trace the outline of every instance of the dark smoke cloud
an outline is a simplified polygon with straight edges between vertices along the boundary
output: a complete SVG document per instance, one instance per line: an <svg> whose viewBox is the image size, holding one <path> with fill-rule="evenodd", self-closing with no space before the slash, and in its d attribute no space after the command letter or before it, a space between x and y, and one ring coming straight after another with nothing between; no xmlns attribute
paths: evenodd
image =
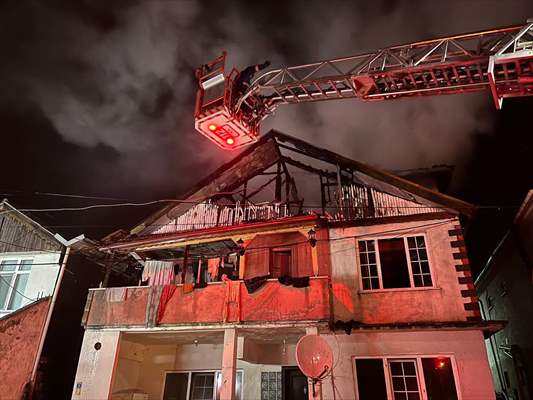
<svg viewBox="0 0 533 400"><path fill-rule="evenodd" d="M4 105L31 102L40 108L64 140L80 146L107 146L117 153L116 169L140 186L183 189L234 154L221 152L193 131L194 68L226 49L229 54L229 65L241 67L269 58L275 66L313 61L430 37L523 22L533 11L530 1L459 0L446 2L422 1L301 1L276 6L267 2L225 2L214 7L195 1L167 1L119 2L114 8L104 7L97 2L85 1L76 6L55 2L10 2L0 20L4 35L0 42L9 53L3 67ZM352 157L391 169L418 167L441 163L460 163L470 155L472 134L491 133L494 110L488 93L396 102L363 104L351 101L283 108L264 127L273 127Z"/></svg>

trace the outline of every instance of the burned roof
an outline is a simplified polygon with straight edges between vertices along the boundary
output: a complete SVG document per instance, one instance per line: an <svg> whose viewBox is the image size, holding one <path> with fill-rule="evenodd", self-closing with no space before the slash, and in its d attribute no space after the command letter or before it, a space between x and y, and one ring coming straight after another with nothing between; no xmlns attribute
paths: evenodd
<svg viewBox="0 0 533 400"><path fill-rule="evenodd" d="M293 208L299 208L300 213L305 210L330 215L343 208L348 203L352 206L359 207L359 203L350 200L350 193L359 193L372 203L370 197L374 196L374 202L379 201L384 204L369 204L373 207L417 207L445 211L457 215L470 216L474 209L473 205L369 165L348 158L278 131L272 130L238 155L193 186L182 198L183 200L168 205L141 222L130 231L130 235L136 236L148 234L159 233L157 228L185 214L198 203L216 201L220 203L251 202L255 205L266 202L279 204L283 202ZM320 182L320 190L308 187L315 178L316 183ZM388 206L392 198L402 202L403 206L396 204ZM271 191L261 198L260 192ZM299 179L301 174L307 174L307 178ZM255 187L249 183L255 179ZM366 194L365 189L374 191Z"/></svg>

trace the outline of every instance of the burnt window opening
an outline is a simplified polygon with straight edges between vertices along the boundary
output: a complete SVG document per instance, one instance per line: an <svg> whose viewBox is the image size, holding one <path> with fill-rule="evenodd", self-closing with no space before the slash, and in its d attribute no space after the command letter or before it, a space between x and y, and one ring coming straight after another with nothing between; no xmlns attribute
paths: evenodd
<svg viewBox="0 0 533 400"><path fill-rule="evenodd" d="M359 400L387 400L387 382L389 383L394 399L411 400L421 400L425 391L429 400L458 400L454 373L451 358L447 357L420 356L408 359L386 358L355 358L356 388Z"/></svg>
<svg viewBox="0 0 533 400"><path fill-rule="evenodd" d="M378 240L378 245L380 262L382 277L382 282L383 288L406 288L410 287L410 281L407 260L405 256L405 248L403 238L395 238L393 239L388 239Z"/></svg>
<svg viewBox="0 0 533 400"><path fill-rule="evenodd" d="M364 240L358 241L360 267L363 290L387 289L417 287L431 287L433 284L424 236L413 236L411 237L370 240Z"/></svg>
<svg viewBox="0 0 533 400"><path fill-rule="evenodd" d="M291 276L291 271L292 253L291 249L272 249L271 254L270 271L269 271L272 278L278 278L284 276Z"/></svg>
<svg viewBox="0 0 533 400"><path fill-rule="evenodd" d="M383 365L383 361L380 357L373 359L356 359L356 364L357 386L359 400L387 400L387 394L385 373Z"/></svg>

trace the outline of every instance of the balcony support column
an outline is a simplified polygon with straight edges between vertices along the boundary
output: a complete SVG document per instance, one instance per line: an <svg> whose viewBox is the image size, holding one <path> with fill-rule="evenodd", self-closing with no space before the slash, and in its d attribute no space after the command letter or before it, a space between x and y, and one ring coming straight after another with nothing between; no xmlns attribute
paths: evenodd
<svg viewBox="0 0 533 400"><path fill-rule="evenodd" d="M311 252L312 264L313 274L316 278L319 274L318 255L316 246L315 246L311 248Z"/></svg>
<svg viewBox="0 0 533 400"><path fill-rule="evenodd" d="M230 328L224 330L224 344L222 360L222 380L220 392L220 400L233 400L235 395L235 391L237 355L237 333L235 328Z"/></svg>
<svg viewBox="0 0 533 400"><path fill-rule="evenodd" d="M246 252L243 256L239 256L239 279L244 279L246 271ZM243 246L246 249L250 243L252 239L243 240L244 243Z"/></svg>

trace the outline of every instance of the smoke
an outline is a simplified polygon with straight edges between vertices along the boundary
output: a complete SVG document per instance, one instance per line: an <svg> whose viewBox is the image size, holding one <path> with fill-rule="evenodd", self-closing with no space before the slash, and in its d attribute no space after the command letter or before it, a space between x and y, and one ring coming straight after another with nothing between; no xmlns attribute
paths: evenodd
<svg viewBox="0 0 533 400"><path fill-rule="evenodd" d="M270 58L275 66L313 61L435 36L522 22L531 6L528 1L458 0L452 2L400 1L348 2L338 0L322 1L292 1L285 9L254 2L236 2L215 7L193 0L125 2L107 10L90 1L80 2L79 7L31 2L20 5L14 2L0 18L6 34L0 43L10 47L11 54L3 69L9 74L4 97L5 102L31 101L37 104L65 141L86 147L105 146L117 152L116 168L125 176L138 180L140 186L186 187L235 154L220 151L193 131L193 110L195 93L194 68L227 49L229 65L240 68ZM488 93L368 104L354 101L283 107L263 128L272 127L357 159L391 169L418 167L441 163L459 163L469 157L472 134L490 133L494 110Z"/></svg>

